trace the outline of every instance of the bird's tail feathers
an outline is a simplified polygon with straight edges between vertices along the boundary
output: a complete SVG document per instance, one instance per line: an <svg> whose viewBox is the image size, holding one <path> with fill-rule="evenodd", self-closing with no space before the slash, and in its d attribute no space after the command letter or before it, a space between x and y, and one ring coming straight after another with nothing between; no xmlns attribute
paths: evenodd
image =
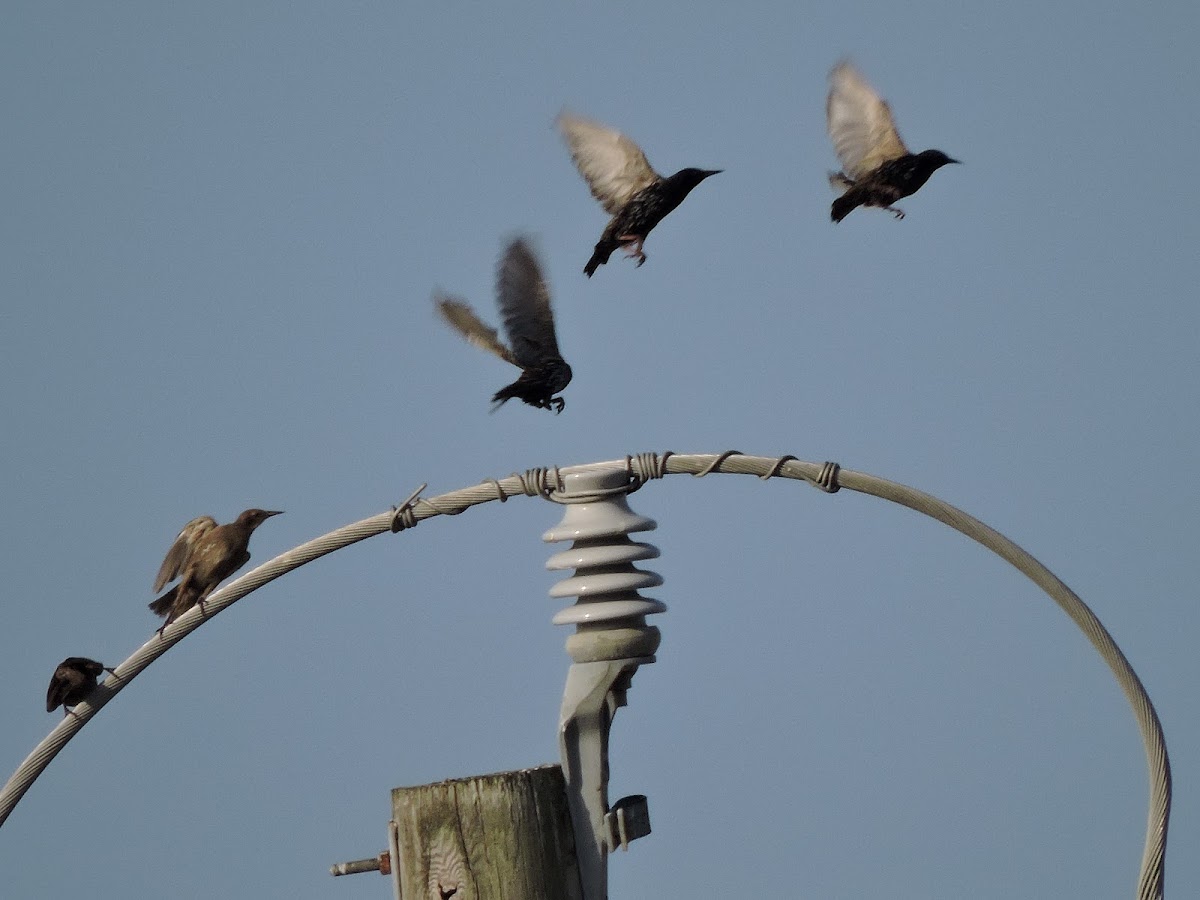
<svg viewBox="0 0 1200 900"><path fill-rule="evenodd" d="M148 604L150 610L159 617L166 617L170 611L177 595L178 584L161 597Z"/></svg>
<svg viewBox="0 0 1200 900"><path fill-rule="evenodd" d="M490 412L494 412L511 399L515 399L528 402L530 380L528 373L523 370L521 375L514 381L497 390L491 398L493 405Z"/></svg>
<svg viewBox="0 0 1200 900"><path fill-rule="evenodd" d="M620 244L602 241L596 244L593 254L585 266L584 271L585 275L590 278L595 272L600 265L607 264L612 252Z"/></svg>
<svg viewBox="0 0 1200 900"><path fill-rule="evenodd" d="M851 211L859 206L862 202L861 192L855 192L849 191L833 201L831 208L831 218L833 222L837 223L843 220Z"/></svg>

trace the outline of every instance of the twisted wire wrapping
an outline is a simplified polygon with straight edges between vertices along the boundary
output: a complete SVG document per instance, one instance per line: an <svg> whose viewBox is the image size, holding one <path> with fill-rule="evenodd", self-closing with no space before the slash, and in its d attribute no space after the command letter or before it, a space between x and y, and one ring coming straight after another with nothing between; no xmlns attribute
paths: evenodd
<svg viewBox="0 0 1200 900"><path fill-rule="evenodd" d="M507 502L508 496L503 490L500 484L496 479L488 478L482 481L481 484L491 485L494 489L496 493L496 499L502 503Z"/></svg>
<svg viewBox="0 0 1200 900"><path fill-rule="evenodd" d="M416 520L412 510L413 503L417 500L421 492L426 489L428 483L422 483L409 497L398 506L393 508L393 516L390 529L393 533L397 533L407 528L415 527Z"/></svg>
<svg viewBox="0 0 1200 900"><path fill-rule="evenodd" d="M715 456L712 460L697 471L692 473L695 477L702 478L714 472L720 472L722 464L732 457L739 456L743 456L742 452L737 450L727 450Z"/></svg>
<svg viewBox="0 0 1200 900"><path fill-rule="evenodd" d="M750 474L766 479L777 477L803 480L831 494L843 487L894 502L936 519L991 550L1031 579L1070 617L1109 666L1131 706L1142 737L1151 783L1147 828L1137 892L1137 900L1159 900L1163 897L1165 853L1171 802L1171 776L1169 759L1159 717L1142 683L1107 630L1086 604L1048 569L1019 546L980 521L929 494L871 475L842 469L835 463L813 464L788 455L772 458L747 456L735 450L713 455L711 454L644 453L618 460L550 470L534 468L501 480L492 479L426 500L418 497L424 485L398 508L345 526L285 552L226 585L208 598L204 612L196 606L138 649L83 702L51 731L20 765L0 791L0 827L27 790L69 740L118 693L168 649L242 597L298 567L351 544L393 530L399 520L404 530L436 515L458 515L474 505L519 495L538 496L559 502L579 502L578 496L563 496L562 471L622 467L630 482L619 490L636 490L647 481L669 474L690 474L700 478L713 473ZM554 486L548 481L553 470Z"/></svg>
<svg viewBox="0 0 1200 900"><path fill-rule="evenodd" d="M558 467L553 467L554 481L552 485L549 480L550 469L543 467L527 469L524 474L516 473L510 476L518 479L522 493L526 496L539 496L549 499L555 491L561 491L563 487L562 479Z"/></svg>
<svg viewBox="0 0 1200 900"><path fill-rule="evenodd" d="M651 452L640 453L635 455L629 455L625 457L626 472L630 485L627 492L631 493L639 489L649 480L660 479L665 476L667 460L674 454L670 451L664 451L661 455Z"/></svg>
<svg viewBox="0 0 1200 900"><path fill-rule="evenodd" d="M767 480L778 475L785 463L796 459L796 457L791 455L783 455L777 459L768 471L758 476L762 480Z"/></svg>
<svg viewBox="0 0 1200 900"><path fill-rule="evenodd" d="M813 482L814 486L828 493L835 493L839 491L841 486L838 480L838 476L840 471L840 466L835 462L826 461L822 466L819 474Z"/></svg>

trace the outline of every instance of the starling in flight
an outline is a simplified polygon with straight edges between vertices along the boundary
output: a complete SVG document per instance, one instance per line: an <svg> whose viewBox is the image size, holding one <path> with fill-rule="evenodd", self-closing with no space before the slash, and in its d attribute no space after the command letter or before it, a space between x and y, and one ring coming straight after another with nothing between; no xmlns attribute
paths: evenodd
<svg viewBox="0 0 1200 900"><path fill-rule="evenodd" d="M693 188L706 178L722 171L685 168L666 178L654 171L643 152L632 140L615 130L564 111L557 118L557 124L566 141L575 164L588 185L592 194L612 216L584 269L586 276L591 277L599 265L606 264L612 252L620 246L631 257L637 257L639 268L647 258L642 248L646 236L664 217L677 208Z"/></svg>
<svg viewBox="0 0 1200 900"><path fill-rule="evenodd" d="M897 132L888 103L881 98L850 63L843 61L834 67L830 74L830 89L827 101L827 128L843 170L829 175L830 184L842 195L832 203L831 218L837 223L858 206L882 207L902 219L905 213L890 204L919 190L938 168L957 161L938 150L930 149L917 154L910 153Z"/></svg>
<svg viewBox="0 0 1200 900"><path fill-rule="evenodd" d="M47 693L46 708L47 712L52 712L61 705L64 709L64 716L75 714L69 709L82 701L97 687L98 676L105 671L113 674L113 670L91 659L79 657L69 657L57 666L52 676Z"/></svg>
<svg viewBox="0 0 1200 900"><path fill-rule="evenodd" d="M159 633L194 605L202 604L222 581L250 561L248 545L252 532L268 518L280 514L280 511L267 511L252 508L242 512L234 522L219 526L208 517L198 517L187 524L176 539L161 568L156 583L159 588L177 574L179 580L175 587L148 605L155 614L167 617Z"/></svg>
<svg viewBox="0 0 1200 900"><path fill-rule="evenodd" d="M572 369L562 358L557 342L549 292L536 257L524 238L516 238L506 249L498 266L496 292L498 305L509 346L501 342L495 329L484 323L466 302L435 293L435 304L442 317L469 342L490 352L523 370L517 380L496 392L492 399L497 408L509 399L519 399L532 406L561 412L565 406L565 399L553 395L564 390L572 379Z"/></svg>

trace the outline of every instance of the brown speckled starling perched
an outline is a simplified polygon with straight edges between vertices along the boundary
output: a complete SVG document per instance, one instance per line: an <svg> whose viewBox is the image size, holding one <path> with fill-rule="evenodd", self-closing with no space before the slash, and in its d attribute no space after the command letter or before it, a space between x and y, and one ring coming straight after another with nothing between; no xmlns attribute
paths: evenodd
<svg viewBox="0 0 1200 900"><path fill-rule="evenodd" d="M829 175L830 184L842 195L832 203L831 219L838 223L858 205L880 207L894 213L896 218L904 218L904 213L890 204L919 190L938 168L957 161L938 150L926 150L918 154L911 154L898 134L889 107L850 63L842 61L830 73L830 89L827 101L827 127L843 171Z"/></svg>
<svg viewBox="0 0 1200 900"><path fill-rule="evenodd" d="M75 715L70 708L82 701L97 687L98 676L105 671L113 673L112 669L88 658L70 657L58 665L52 676L47 693L46 712L52 712L61 705L64 709L64 715Z"/></svg>
<svg viewBox="0 0 1200 900"><path fill-rule="evenodd" d="M557 118L557 124L567 143L574 162L590 188L592 194L612 217L584 269L586 276L591 277L599 265L606 264L612 252L621 246L630 257L637 257L639 268L647 258L642 248L646 236L667 215L679 206L693 188L706 178L722 171L686 168L665 179L654 171L641 149L631 140L616 130L564 111Z"/></svg>
<svg viewBox="0 0 1200 900"><path fill-rule="evenodd" d="M174 570L179 578L178 585L148 605L156 615L167 617L159 633L194 605L202 604L222 581L250 561L248 544L253 531L268 518L281 513L253 508L243 511L233 523L204 527L204 517L192 520L181 532L168 554L159 575ZM171 579L169 573L163 582Z"/></svg>
<svg viewBox="0 0 1200 900"><path fill-rule="evenodd" d="M465 302L439 294L434 295L435 304L442 317L469 342L522 369L522 373L516 381L500 389L493 397L494 409L513 398L538 408L552 409L559 414L565 406L565 399L553 396L566 388L572 377L571 368L563 359L558 348L549 292L536 257L526 240L519 238L512 241L503 254L498 268L496 292L504 329L511 347L501 342L495 329L485 324Z"/></svg>

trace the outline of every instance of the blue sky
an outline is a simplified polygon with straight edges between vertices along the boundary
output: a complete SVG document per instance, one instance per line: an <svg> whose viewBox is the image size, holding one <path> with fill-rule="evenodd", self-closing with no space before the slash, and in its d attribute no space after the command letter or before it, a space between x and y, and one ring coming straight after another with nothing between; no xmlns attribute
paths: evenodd
<svg viewBox="0 0 1200 900"><path fill-rule="evenodd" d="M515 4L484 11L458 4L12 4L0 16L0 297L0 530L7 576L0 641L0 766L10 772L55 722L40 703L55 663L81 653L114 665L152 635L150 582L177 528L202 512L227 522L248 505L287 510L254 535L254 563L402 500L421 481L437 493L534 466L579 463L648 450L792 454L902 480L966 509L1029 549L1094 607L1142 677L1163 718L1178 785L1167 865L1168 892L1186 895L1200 885L1195 694L1197 500L1197 252L1195 4L890 4ZM613 795L648 793L654 834L611 862L611 896L1131 897L1142 846L1146 772L1131 714L1111 677L1065 616L1018 574L946 528L869 498L746 479L673 477L637 493L631 505L659 522L663 647L613 726ZM177 646L117 698L57 759L0 832L0 863L11 897L385 897L383 878L329 879L327 865L383 850L390 788L552 761L566 658L541 537L561 509L525 499L367 542L302 569L252 595ZM512 373L445 330L431 311L434 287L464 296L495 322L491 281L503 240L521 231L537 240L554 297L561 349L576 373L561 417L512 404L489 416L488 398ZM905 221L868 209L832 226L823 110L828 68L848 54L892 105L904 140L961 158L905 203ZM625 130L659 170L721 168L649 237L642 269L616 257L589 282L580 271L605 223L551 124L564 106Z"/></svg>

